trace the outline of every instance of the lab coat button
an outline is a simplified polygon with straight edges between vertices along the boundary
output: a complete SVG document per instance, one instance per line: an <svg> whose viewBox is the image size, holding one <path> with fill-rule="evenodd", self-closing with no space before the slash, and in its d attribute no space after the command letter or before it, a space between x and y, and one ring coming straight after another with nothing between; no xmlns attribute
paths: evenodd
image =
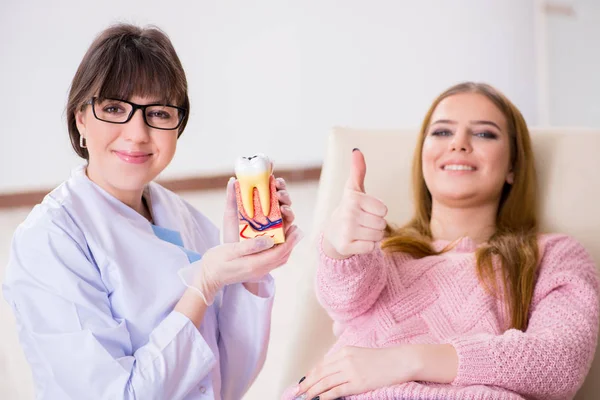
<svg viewBox="0 0 600 400"><path fill-rule="evenodd" d="M200 393L205 394L206 392L206 388L204 386L200 386L199 389Z"/></svg>

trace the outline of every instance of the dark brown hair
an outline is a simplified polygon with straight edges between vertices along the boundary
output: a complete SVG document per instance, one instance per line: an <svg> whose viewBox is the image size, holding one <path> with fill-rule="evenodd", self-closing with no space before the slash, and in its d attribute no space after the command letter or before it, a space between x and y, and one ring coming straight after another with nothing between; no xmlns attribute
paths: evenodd
<svg viewBox="0 0 600 400"><path fill-rule="evenodd" d="M394 231L389 225L387 231L390 236L383 241L382 248L388 252L403 252L417 258L443 253L447 248L437 253L431 245L432 236L429 224L432 212L432 197L426 185L422 169L422 155L423 143L430 125L432 115L439 103L444 99L453 95L463 93L474 93L483 95L493 103L504 115L510 141L511 164L514 174L514 181L512 185L505 183L502 193L496 219L496 231L486 244L476 250L477 270L480 279L492 292L503 296L506 308L511 318L510 327L523 330L527 327L528 319L535 281L536 272L539 259L537 237L538 230L537 215L538 198L535 165L529 131L523 116L514 104L495 88L483 83L464 82L449 88L436 98L426 115L420 130L420 137L413 157L413 189L415 212L413 218L409 223ZM499 271L494 271L493 258L498 256L501 266ZM502 286L502 293L498 289L498 281Z"/></svg>
<svg viewBox="0 0 600 400"><path fill-rule="evenodd" d="M178 138L182 133L188 121L190 107L188 93L187 80L182 65L170 40L164 32L155 27L143 28L128 24L119 24L110 27L99 34L93 42L83 58L73 79L70 90L66 113L70 139L75 152L84 159L88 159L88 150L79 146L80 135L76 123L76 112L84 108L87 101L92 97L129 99L134 95L145 97L155 97L166 104L171 104L188 109L178 131Z"/></svg>

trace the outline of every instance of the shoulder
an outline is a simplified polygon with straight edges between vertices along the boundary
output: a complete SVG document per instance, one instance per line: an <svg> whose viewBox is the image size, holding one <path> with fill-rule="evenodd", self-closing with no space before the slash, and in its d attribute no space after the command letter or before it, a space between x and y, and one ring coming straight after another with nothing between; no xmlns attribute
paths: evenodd
<svg viewBox="0 0 600 400"><path fill-rule="evenodd" d="M49 285L65 274L81 269L87 274L94 272L84 234L71 217L68 211L62 204L48 195L42 203L35 206L27 217L17 228L13 235L10 250L9 260L6 273L6 284L16 280L28 280L32 279L44 282Z"/></svg>
<svg viewBox="0 0 600 400"><path fill-rule="evenodd" d="M553 233L540 235L538 241L540 256L539 275L541 280L546 280L554 281L557 277L562 276L578 277L593 282L594 286L598 286L598 274L597 265L587 248L578 240L571 236L565 234Z"/></svg>
<svg viewBox="0 0 600 400"><path fill-rule="evenodd" d="M48 270L52 264L52 260L59 259L69 252L76 252L84 254L86 258L90 258L84 231L81 225L81 216L89 213L91 211L80 205L89 203L88 199L90 186L85 175L85 165L79 165L72 170L69 178L64 181L44 197L41 203L34 206L23 222L19 224L12 237L8 272L20 268L34 268Z"/></svg>
<svg viewBox="0 0 600 400"><path fill-rule="evenodd" d="M584 260L594 264L594 263L588 250L580 241L569 235L557 233L539 234L538 241L539 250L541 257L541 262L555 263L562 260L577 259Z"/></svg>
<svg viewBox="0 0 600 400"><path fill-rule="evenodd" d="M76 241L84 240L83 234L72 218L71 214L65 204L68 200L68 196L65 196L63 188L59 187L54 191L47 195L42 202L34 207L23 222L17 228L13 237L13 242L27 244L40 244L39 241L50 236L64 236Z"/></svg>

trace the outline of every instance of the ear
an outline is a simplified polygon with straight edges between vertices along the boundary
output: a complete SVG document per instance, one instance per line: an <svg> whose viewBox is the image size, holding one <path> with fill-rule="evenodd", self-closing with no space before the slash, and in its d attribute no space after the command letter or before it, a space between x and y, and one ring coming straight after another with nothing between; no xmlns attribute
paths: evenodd
<svg viewBox="0 0 600 400"><path fill-rule="evenodd" d="M75 113L75 119L78 131L79 131L80 135L85 136L86 128L86 115L87 115L85 111L87 107L83 109L85 110L78 109Z"/></svg>
<svg viewBox="0 0 600 400"><path fill-rule="evenodd" d="M506 178L506 182L511 185L514 183L514 173L512 169L511 169L508 174Z"/></svg>

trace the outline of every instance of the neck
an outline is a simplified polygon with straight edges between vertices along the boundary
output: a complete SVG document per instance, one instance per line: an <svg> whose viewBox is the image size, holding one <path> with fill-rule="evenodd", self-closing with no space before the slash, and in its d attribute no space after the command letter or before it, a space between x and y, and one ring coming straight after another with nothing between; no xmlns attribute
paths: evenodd
<svg viewBox="0 0 600 400"><path fill-rule="evenodd" d="M96 172L88 167L86 170L86 174L90 180L99 186L115 198L131 208L149 220L151 220L151 215L142 198L143 192L143 188L135 190L124 190L117 188L105 181L95 173Z"/></svg>
<svg viewBox="0 0 600 400"><path fill-rule="evenodd" d="M472 239L476 243L482 243L487 241L494 233L496 229L496 217L498 205L494 203L481 205L477 207L459 208L453 207L434 201L432 205L432 214L430 225L432 236L434 240L443 240L452 241L466 236Z"/></svg>

